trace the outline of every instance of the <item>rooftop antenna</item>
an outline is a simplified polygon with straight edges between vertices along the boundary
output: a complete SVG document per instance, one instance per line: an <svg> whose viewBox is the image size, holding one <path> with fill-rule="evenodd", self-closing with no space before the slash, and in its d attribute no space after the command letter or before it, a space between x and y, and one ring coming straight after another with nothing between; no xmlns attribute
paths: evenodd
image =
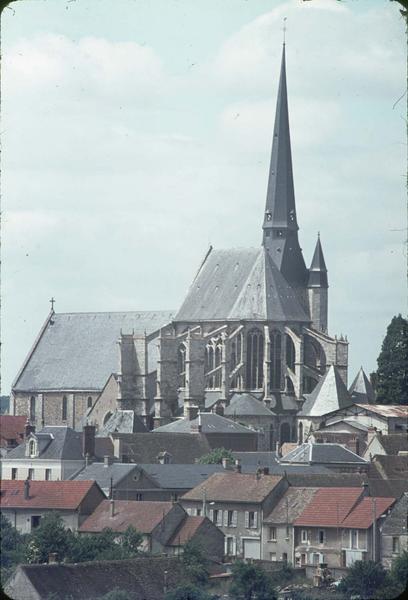
<svg viewBox="0 0 408 600"><path fill-rule="evenodd" d="M287 17L284 17L283 20L283 29L282 27L283 33L283 45L285 45L286 39L286 25Z"/></svg>

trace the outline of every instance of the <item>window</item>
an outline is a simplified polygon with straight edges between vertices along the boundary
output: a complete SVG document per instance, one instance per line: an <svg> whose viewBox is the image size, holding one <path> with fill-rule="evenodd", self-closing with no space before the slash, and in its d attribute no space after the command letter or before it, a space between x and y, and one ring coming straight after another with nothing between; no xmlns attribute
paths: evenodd
<svg viewBox="0 0 408 600"><path fill-rule="evenodd" d="M178 369L178 386L183 389L186 385L186 346L183 344L181 344L178 349L177 357Z"/></svg>
<svg viewBox="0 0 408 600"><path fill-rule="evenodd" d="M350 542L351 548L355 549L358 548L358 530L354 529L352 529L350 533Z"/></svg>
<svg viewBox="0 0 408 600"><path fill-rule="evenodd" d="M201 516L202 512L202 509L198 508L196 510L196 516Z"/></svg>
<svg viewBox="0 0 408 600"><path fill-rule="evenodd" d="M313 553L313 560L312 558L313 565L317 565L319 564L320 554L318 553Z"/></svg>
<svg viewBox="0 0 408 600"><path fill-rule="evenodd" d="M12 480L16 480L17 479L17 475L18 471L17 468L12 468L11 471L11 478Z"/></svg>
<svg viewBox="0 0 408 600"><path fill-rule="evenodd" d="M286 361L287 367L293 371L294 373L295 369L296 353L294 344L290 336L286 334L285 338L286 342Z"/></svg>
<svg viewBox="0 0 408 600"><path fill-rule="evenodd" d="M87 399L87 408L91 408L93 403L92 397L90 395Z"/></svg>
<svg viewBox="0 0 408 600"><path fill-rule="evenodd" d="M230 536L225 537L226 553L229 556L235 555L235 541L234 537Z"/></svg>
<svg viewBox="0 0 408 600"><path fill-rule="evenodd" d="M287 563L288 559L288 556L286 552L285 551L282 555L282 558L283 562Z"/></svg>
<svg viewBox="0 0 408 600"><path fill-rule="evenodd" d="M242 358L243 336L240 332L233 340L231 346L230 368L231 374L242 362ZM232 389L242 389L242 377L239 371L238 373L233 376L231 380L230 387Z"/></svg>
<svg viewBox="0 0 408 600"><path fill-rule="evenodd" d="M400 546L399 543L399 537L393 537L392 540L392 552L395 553L399 553Z"/></svg>
<svg viewBox="0 0 408 600"><path fill-rule="evenodd" d="M34 470L33 468L29 468L28 471L28 475L27 477L29 480L33 480L34 478Z"/></svg>
<svg viewBox="0 0 408 600"><path fill-rule="evenodd" d="M246 511L245 514L245 527L248 528L257 528L258 524L258 515L256 511Z"/></svg>
<svg viewBox="0 0 408 600"><path fill-rule="evenodd" d="M290 425L285 422L281 424L280 431L280 441L281 443L286 442L290 442L291 440L291 436Z"/></svg>
<svg viewBox="0 0 408 600"><path fill-rule="evenodd" d="M62 403L62 420L65 421L67 420L67 397L65 396L63 396Z"/></svg>
<svg viewBox="0 0 408 600"><path fill-rule="evenodd" d="M323 544L325 541L325 531L323 530L319 530L318 535L319 540L319 544Z"/></svg>
<svg viewBox="0 0 408 600"><path fill-rule="evenodd" d="M276 536L276 527L269 527L269 541L276 541L277 537Z"/></svg>
<svg viewBox="0 0 408 600"><path fill-rule="evenodd" d="M272 331L270 335L270 388L279 390L281 386L281 335L279 331Z"/></svg>
<svg viewBox="0 0 408 600"><path fill-rule="evenodd" d="M227 526L230 527L236 527L237 525L237 511L230 510L228 511L227 512Z"/></svg>
<svg viewBox="0 0 408 600"><path fill-rule="evenodd" d="M31 457L35 456L36 452L36 445L34 440L30 440L29 443L29 456Z"/></svg>
<svg viewBox="0 0 408 600"><path fill-rule="evenodd" d="M302 529L301 532L301 542L303 543L307 543L308 541L308 534L307 530Z"/></svg>
<svg viewBox="0 0 408 600"><path fill-rule="evenodd" d="M31 529L37 528L40 524L41 516L34 515L36 516L31 516Z"/></svg>
<svg viewBox="0 0 408 600"><path fill-rule="evenodd" d="M36 400L35 396L31 396L30 399L30 421L35 421L36 415Z"/></svg>
<svg viewBox="0 0 408 600"><path fill-rule="evenodd" d="M47 481L51 480L51 470L50 468L46 468L45 471L45 480Z"/></svg>
<svg viewBox="0 0 408 600"><path fill-rule="evenodd" d="M277 556L276 552L270 552L269 555L269 557L272 562L276 562L277 560Z"/></svg>
<svg viewBox="0 0 408 600"><path fill-rule="evenodd" d="M213 521L216 525L221 527L222 525L222 510L214 510L213 513Z"/></svg>
<svg viewBox="0 0 408 600"><path fill-rule="evenodd" d="M205 366L206 388L209 389L218 389L221 387L222 379L221 365L222 359L222 343L221 338L217 340L213 340L206 346L205 357Z"/></svg>
<svg viewBox="0 0 408 600"><path fill-rule="evenodd" d="M304 566L306 565L306 554L302 553L301 556L301 565Z"/></svg>
<svg viewBox="0 0 408 600"><path fill-rule="evenodd" d="M142 501L142 494L140 493L136 493L136 498L135 496L136 501Z"/></svg>
<svg viewBox="0 0 408 600"><path fill-rule="evenodd" d="M249 332L247 336L247 354L246 377L246 387L249 389L259 389L263 387L263 369L264 347L264 338L262 334L259 330L255 329Z"/></svg>

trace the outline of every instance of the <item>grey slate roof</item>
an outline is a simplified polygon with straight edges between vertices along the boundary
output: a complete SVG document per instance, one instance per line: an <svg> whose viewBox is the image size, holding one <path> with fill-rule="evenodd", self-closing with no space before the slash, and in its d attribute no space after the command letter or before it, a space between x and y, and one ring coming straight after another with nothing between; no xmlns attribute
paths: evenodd
<svg viewBox="0 0 408 600"><path fill-rule="evenodd" d="M311 394L305 395L306 399L298 416L321 416L346 407L352 405L353 403L345 385L338 371L334 365L331 365L328 371L320 380Z"/></svg>
<svg viewBox="0 0 408 600"><path fill-rule="evenodd" d="M384 520L381 530L382 534L395 536L408 535L407 525L408 503L408 494L404 493L400 499L393 506L389 515Z"/></svg>
<svg viewBox="0 0 408 600"><path fill-rule="evenodd" d="M30 434L39 440L38 446L40 452L39 459L66 460L83 460L82 449L82 433L65 426L48 426L36 433ZM7 458L13 459L26 458L26 441L9 452Z"/></svg>
<svg viewBox="0 0 408 600"><path fill-rule="evenodd" d="M142 433L148 431L146 427L138 415L135 414L133 410L122 410L116 409L103 427L98 431L98 436L102 437L109 436L112 432L129 433Z"/></svg>
<svg viewBox="0 0 408 600"><path fill-rule="evenodd" d="M215 464L141 464L140 467L148 475L150 479L154 480L160 488L177 489L191 489L206 479L214 473L224 471L223 465Z"/></svg>
<svg viewBox="0 0 408 600"><path fill-rule="evenodd" d="M171 456L171 462L179 464L192 463L197 459L211 451L211 448L205 436L201 434L180 433L164 432L157 436L154 432L147 433L123 434L112 433L113 439L120 440L122 448L122 454L126 454L131 462L145 464L158 463L158 455L162 452L168 452Z"/></svg>
<svg viewBox="0 0 408 600"><path fill-rule="evenodd" d="M80 313L55 313L50 317L38 342L13 387L17 391L75 390L100 391L105 384L110 374L118 370L119 356L117 342L121 332L143 335L145 331L149 335L172 320L173 313L169 311L148 312ZM149 370L155 370L155 364L150 364ZM155 344L150 342L151 347L153 353Z"/></svg>
<svg viewBox="0 0 408 600"><path fill-rule="evenodd" d="M224 411L225 416L261 416L272 417L276 415L273 412L267 408L263 402L259 400L249 393L235 393L232 397L229 404Z"/></svg>
<svg viewBox="0 0 408 600"><path fill-rule="evenodd" d="M263 522L281 524L292 523L303 511L303 510L312 499L318 489L317 487L289 487L283 496L270 514L266 516Z"/></svg>
<svg viewBox="0 0 408 600"><path fill-rule="evenodd" d="M308 287L321 287L326 288L328 287L327 270L325 262L322 248L320 240L320 235L317 241L309 272Z"/></svg>
<svg viewBox="0 0 408 600"><path fill-rule="evenodd" d="M190 420L182 418L153 430L154 434L161 434L162 432L187 433L198 431L199 422L201 422L201 432L204 434L218 433L233 434L241 433L251 434L255 434L254 431L231 420L214 413L206 413L202 412L196 419Z"/></svg>
<svg viewBox="0 0 408 600"><path fill-rule="evenodd" d="M113 486L114 487L123 479L133 471L139 468L137 465L129 463L113 463L109 465L105 465L104 463L94 462L81 470L81 472L70 478L72 479L84 481L92 480L97 482L100 488L105 492L109 490L111 483L111 477Z"/></svg>
<svg viewBox="0 0 408 600"><path fill-rule="evenodd" d="M278 465L278 461L277 459L276 452L266 451L250 452L246 452L234 451L232 453L235 459L239 459L242 467L253 465L254 466L268 467Z"/></svg>
<svg viewBox="0 0 408 600"><path fill-rule="evenodd" d="M387 455L398 455L399 452L408 452L408 437L407 433L401 433L399 434L379 434L377 438L385 450Z"/></svg>
<svg viewBox="0 0 408 600"><path fill-rule="evenodd" d="M369 404L375 404L375 395L374 390L371 384L362 367L361 367L349 389L349 392L353 401L356 403Z"/></svg>
<svg viewBox="0 0 408 600"><path fill-rule="evenodd" d="M207 320L257 320L310 322L310 318L301 306L294 291L285 280L278 268L264 248L250 248L246 249L212 250L207 256L191 286L183 303L174 320L184 322Z"/></svg>
<svg viewBox="0 0 408 600"><path fill-rule="evenodd" d="M367 464L367 461L350 450L339 444L331 443L313 443L305 442L290 452L280 459L280 464L293 463L307 463L311 464L316 463L354 463Z"/></svg>

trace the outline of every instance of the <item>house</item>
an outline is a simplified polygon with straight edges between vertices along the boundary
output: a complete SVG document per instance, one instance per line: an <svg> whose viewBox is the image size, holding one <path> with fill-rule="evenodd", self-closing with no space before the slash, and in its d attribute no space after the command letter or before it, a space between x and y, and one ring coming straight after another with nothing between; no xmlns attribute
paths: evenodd
<svg viewBox="0 0 408 600"><path fill-rule="evenodd" d="M0 441L1 457L6 456L7 452L15 447L24 441L25 429L27 419L23 416L4 415L0 414Z"/></svg>
<svg viewBox="0 0 408 600"><path fill-rule="evenodd" d="M112 433L110 437L112 441L114 450L114 456L121 462L127 462L147 464L151 464L160 462L173 463L194 463L202 456L209 453L211 449L206 437L200 433L183 433L163 432L159 435L149 431L149 433L136 433L132 434Z"/></svg>
<svg viewBox="0 0 408 600"><path fill-rule="evenodd" d="M82 468L87 460L95 459L100 452L112 454L113 446L109 438L95 438L95 428L91 426L84 426L83 431L79 432L69 427L63 426L48 426L36 432L34 426L28 426L25 441L9 452L2 462L3 468L3 479L20 480L30 479L34 480L59 480L68 479Z"/></svg>
<svg viewBox="0 0 408 600"><path fill-rule="evenodd" d="M396 486L402 484L404 487L402 491L408 491L408 456L404 455L375 455L370 464L368 474L371 481L375 481L380 479Z"/></svg>
<svg viewBox="0 0 408 600"><path fill-rule="evenodd" d="M100 533L103 529L108 528L119 534L125 532L128 527L132 526L143 535L142 550L155 554L168 552L179 554L184 544L191 539L199 542L206 555L211 558L222 560L224 548L224 534L210 521L204 517L190 517L180 504L170 502L146 501L103 500L94 511L84 522L79 529L80 533L89 534Z"/></svg>
<svg viewBox="0 0 408 600"><path fill-rule="evenodd" d="M408 436L407 432L403 433L385 434L373 430L373 433L369 437L367 446L364 458L370 460L372 456L381 455L395 455L404 454L408 455Z"/></svg>
<svg viewBox="0 0 408 600"><path fill-rule="evenodd" d="M40 524L41 518L48 513L54 511L60 514L66 527L74 531L78 529L79 525L91 514L105 497L102 491L94 481L32 481L28 480L22 481L2 481L1 488L1 513L11 522L14 527L24 534L29 533Z"/></svg>
<svg viewBox="0 0 408 600"><path fill-rule="evenodd" d="M184 580L183 565L179 558L151 556L126 560L91 562L72 564L20 565L5 586L5 592L11 598L17 598L27 600L46 600L50 597L67 598L74 600L98 600L106 594L116 588L121 590L134 600L163 600L166 591L178 586Z"/></svg>
<svg viewBox="0 0 408 600"><path fill-rule="evenodd" d="M310 441L302 444L284 456L280 460L280 465L318 465L326 467L334 471L343 472L364 472L368 470L369 463L364 459L340 444L328 443L313 443Z"/></svg>
<svg viewBox="0 0 408 600"><path fill-rule="evenodd" d="M316 565L323 562L327 564L329 569L342 569L350 567L357 560L370 560L378 561L380 554L380 539L379 530L382 518L395 501L395 498L373 497L367 497L365 489L340 487L318 489L306 505L301 513L293 522L294 530L295 566L306 566L308 575Z"/></svg>
<svg viewBox="0 0 408 600"><path fill-rule="evenodd" d="M407 432L408 428L408 406L404 405L386 405L374 404L354 403L349 406L341 408L325 419L325 427L327 427L341 418L350 417L361 424L375 429L383 434L402 433Z"/></svg>
<svg viewBox="0 0 408 600"><path fill-rule="evenodd" d="M258 472L254 474L245 474L227 471L222 473L215 473L204 482L200 484L182 496L180 502L188 513L197 516L208 516L212 522L218 526L225 535L225 554L229 556L236 556L246 558L261 558L261 540L263 516L269 513L288 485L285 479L280 476L273 476Z"/></svg>
<svg viewBox="0 0 408 600"><path fill-rule="evenodd" d="M73 477L76 480L95 480L107 496L120 500L173 501L189 490L208 478L212 474L223 470L222 465L212 464L149 464L113 463L108 459L103 463L93 463L89 465Z"/></svg>
<svg viewBox="0 0 408 600"><path fill-rule="evenodd" d="M394 559L403 552L408 550L408 494L406 491L396 502L391 508L389 513L385 518L380 529L381 538L380 543L380 559L385 568L389 569Z"/></svg>
<svg viewBox="0 0 408 600"><path fill-rule="evenodd" d="M318 489L317 487L289 487L284 493L278 503L268 515L266 515L263 521L262 544L262 560L290 562L293 566L295 564L294 549L294 532L293 521L299 516L315 494Z"/></svg>

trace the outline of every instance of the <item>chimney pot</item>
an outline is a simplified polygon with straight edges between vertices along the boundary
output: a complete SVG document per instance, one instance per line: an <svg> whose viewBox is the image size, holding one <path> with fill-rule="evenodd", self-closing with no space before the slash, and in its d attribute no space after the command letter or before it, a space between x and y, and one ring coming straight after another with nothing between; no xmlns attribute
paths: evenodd
<svg viewBox="0 0 408 600"><path fill-rule="evenodd" d="M110 509L111 517L114 517L115 511L115 506L114 499L111 499L110 502Z"/></svg>

